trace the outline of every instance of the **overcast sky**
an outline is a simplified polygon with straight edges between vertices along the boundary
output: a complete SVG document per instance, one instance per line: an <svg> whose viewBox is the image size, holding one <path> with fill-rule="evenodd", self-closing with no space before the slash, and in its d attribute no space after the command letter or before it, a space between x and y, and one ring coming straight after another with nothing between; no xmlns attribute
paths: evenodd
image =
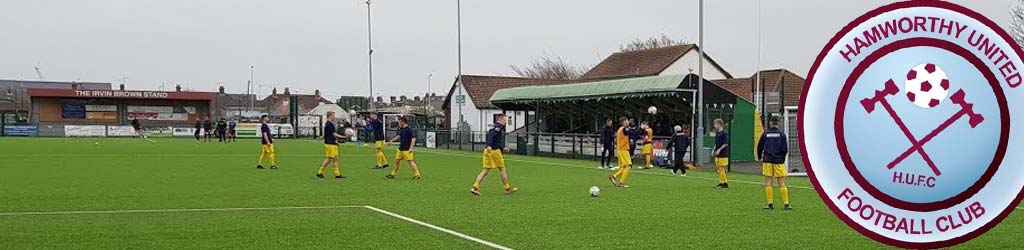
<svg viewBox="0 0 1024 250"><path fill-rule="evenodd" d="M222 83L229 92L244 93L250 65L255 65L254 78L266 95L272 86L291 87L293 91L309 93L320 88L330 99L342 95L364 95L368 94L366 5L360 0L30 0L0 0L0 32L0 79L38 79L33 67L39 65L46 80L120 82L126 80L128 89L171 89L174 83L200 91L214 91ZM463 73L512 75L509 65L525 65L542 55L557 55L574 64L593 65L617 50L624 41L666 34L670 37L697 42L697 0L463 0ZM374 90L384 95L421 94L427 91L427 76L433 73L432 90L445 94L457 73L456 0L373 0ZM763 53L760 68L787 68L804 76L824 43L853 18L891 1L764 0L762 22ZM757 0L706 1L705 50L736 77L748 76L754 72L759 9ZM1005 26L1008 22L1009 0L959 2Z"/></svg>

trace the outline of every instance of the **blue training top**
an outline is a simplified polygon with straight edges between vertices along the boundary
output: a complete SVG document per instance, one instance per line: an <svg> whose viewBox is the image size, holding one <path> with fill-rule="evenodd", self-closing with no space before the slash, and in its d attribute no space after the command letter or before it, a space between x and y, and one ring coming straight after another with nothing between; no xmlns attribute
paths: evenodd
<svg viewBox="0 0 1024 250"><path fill-rule="evenodd" d="M335 126L333 122L331 121L327 121L324 126L323 132L324 134L324 143L327 144L337 144L337 139L334 135L337 131Z"/></svg>
<svg viewBox="0 0 1024 250"><path fill-rule="evenodd" d="M273 143L273 139L270 128L269 127L266 123L263 123L261 127L261 136L262 140L261 141L264 145Z"/></svg>
<svg viewBox="0 0 1024 250"><path fill-rule="evenodd" d="M499 123L495 123L492 128L492 129L488 131L486 138L486 145L490 147L494 150L503 150L505 147L505 137L504 139L505 131L505 126Z"/></svg>
<svg viewBox="0 0 1024 250"><path fill-rule="evenodd" d="M407 151L411 149L412 139L416 137L412 130L409 126L403 127L405 128L400 128L398 132L400 145L399 146L399 151Z"/></svg>
<svg viewBox="0 0 1024 250"><path fill-rule="evenodd" d="M786 134L776 127L772 127L765 131L762 135L757 146L758 155L763 162L769 163L780 164L785 163L786 157L788 153L788 143Z"/></svg>

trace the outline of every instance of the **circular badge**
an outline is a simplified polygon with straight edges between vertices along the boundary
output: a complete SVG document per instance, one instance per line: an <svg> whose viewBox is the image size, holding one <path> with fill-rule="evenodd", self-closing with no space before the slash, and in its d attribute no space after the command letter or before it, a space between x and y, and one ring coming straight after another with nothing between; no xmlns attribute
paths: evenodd
<svg viewBox="0 0 1024 250"><path fill-rule="evenodd" d="M1022 113L1024 98L1020 68L1024 67L1021 50L1011 37L990 20L964 7L942 1L908 1L883 6L857 18L835 35L817 57L804 86L798 121L799 138L805 164L817 192L834 213L852 228L879 242L903 248L942 248L965 242L992 228L1014 210L1024 195L1024 154L1006 154L1010 152L1024 152L1021 124L1013 122L1012 115Z"/></svg>

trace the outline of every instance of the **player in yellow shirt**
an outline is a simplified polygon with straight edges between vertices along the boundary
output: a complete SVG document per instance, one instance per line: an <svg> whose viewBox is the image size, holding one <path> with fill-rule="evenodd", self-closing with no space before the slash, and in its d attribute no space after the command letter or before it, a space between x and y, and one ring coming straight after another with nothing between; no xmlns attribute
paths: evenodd
<svg viewBox="0 0 1024 250"><path fill-rule="evenodd" d="M652 165L653 153L653 129L650 127L649 122L646 121L641 124L641 129L642 127L644 133L642 153L644 156L645 161L645 165L644 169L650 169L654 166Z"/></svg>
<svg viewBox="0 0 1024 250"><path fill-rule="evenodd" d="M629 125L629 120L625 117L620 117L620 127L616 133L616 154L618 158L618 165L619 169L608 179L617 187L630 188L626 183L630 174L632 164L632 160L629 152L630 148L630 141L629 137L625 132L626 127Z"/></svg>
<svg viewBox="0 0 1024 250"><path fill-rule="evenodd" d="M334 123L335 115L333 111L329 111L326 115L327 119L323 129L324 134L325 152L325 158L321 165L318 169L316 175L319 178L324 178L324 173L328 165L333 164L334 175L336 179L346 178L341 175L338 156L338 139L344 137L337 133L337 129Z"/></svg>

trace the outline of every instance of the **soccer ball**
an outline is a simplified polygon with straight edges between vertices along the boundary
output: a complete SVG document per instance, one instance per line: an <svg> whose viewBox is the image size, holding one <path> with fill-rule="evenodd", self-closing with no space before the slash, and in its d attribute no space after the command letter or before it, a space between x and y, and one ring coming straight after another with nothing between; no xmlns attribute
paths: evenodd
<svg viewBox="0 0 1024 250"><path fill-rule="evenodd" d="M658 110L657 109L655 106L652 106L648 108L648 113L652 114L656 114Z"/></svg>
<svg viewBox="0 0 1024 250"><path fill-rule="evenodd" d="M941 68L934 64L926 63L913 67L907 74L907 79L904 87L908 100L916 106L927 109L932 108L938 105L947 97L949 90L949 81L947 75Z"/></svg>
<svg viewBox="0 0 1024 250"><path fill-rule="evenodd" d="M593 197L598 197L600 194L600 188L596 186L592 186L589 191L590 196Z"/></svg>
<svg viewBox="0 0 1024 250"><path fill-rule="evenodd" d="M353 129L349 128L346 128L344 132L347 137L351 137L355 135L355 131Z"/></svg>

